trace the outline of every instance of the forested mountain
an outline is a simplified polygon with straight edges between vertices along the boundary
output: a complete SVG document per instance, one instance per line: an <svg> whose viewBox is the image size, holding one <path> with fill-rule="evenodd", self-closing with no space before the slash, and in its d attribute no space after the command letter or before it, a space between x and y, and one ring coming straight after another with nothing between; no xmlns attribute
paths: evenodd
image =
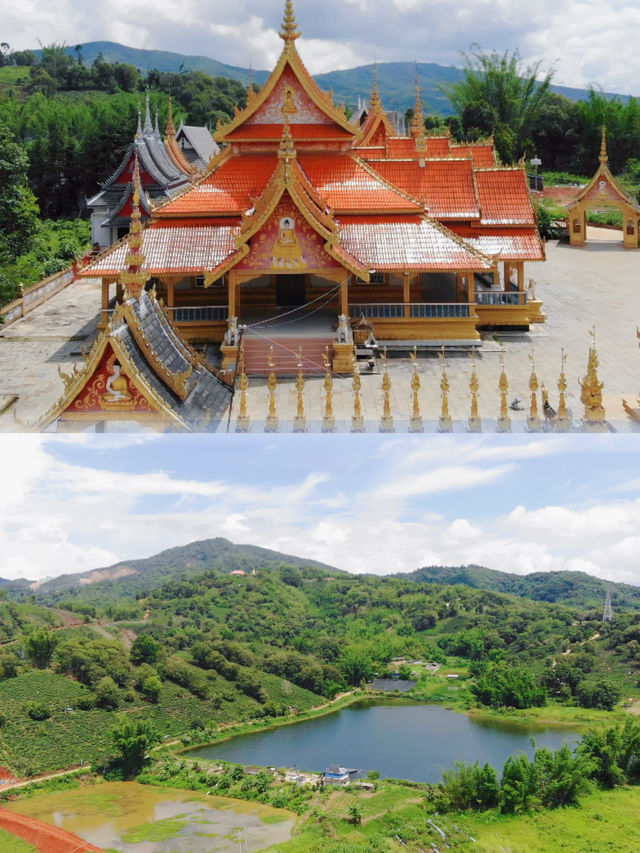
<svg viewBox="0 0 640 853"><path fill-rule="evenodd" d="M227 574L233 571L244 571L248 573L254 570L285 565L297 568L312 567L334 575L340 572L336 569L316 561L292 556L251 545L236 545L223 538L214 538L168 549L151 557L124 561L115 564L81 573L62 575L40 584L35 591L39 600L52 600L68 594L72 590L94 600L134 597L142 591L149 591L170 580L180 580L206 571Z"/></svg>
<svg viewBox="0 0 640 853"><path fill-rule="evenodd" d="M613 607L640 610L640 587L607 581L582 572L573 571L537 572L524 575L502 572L475 565L454 567L433 566L421 568L401 577L408 577L421 583L454 584L463 584L477 589L488 590L511 594L538 601L557 602L576 607L591 608L602 608L606 593L610 593Z"/></svg>
<svg viewBox="0 0 640 853"><path fill-rule="evenodd" d="M378 86L386 109L403 113L415 104L415 82L416 71L427 112L437 112L444 116L452 115L454 111L447 97L439 87L459 83L463 78L463 72L460 68L427 62L385 62L377 64ZM178 73L190 71L202 71L212 76L224 76L248 85L251 73L255 82L262 85L268 76L269 70L255 70L227 65L209 57L185 55L168 51L138 49L107 41L97 41L79 45L84 62L91 65L99 56L106 62L132 65L145 75L153 69L163 72ZM373 73L373 65L362 66L313 75L323 90L333 89L336 103L343 101L353 109L360 98L368 98L371 92ZM556 85L551 90L574 101L587 99L589 92L585 89ZM70 56L77 56L77 48L69 46L65 49ZM610 93L604 93L606 97L615 97ZM42 51L33 51L38 57Z"/></svg>

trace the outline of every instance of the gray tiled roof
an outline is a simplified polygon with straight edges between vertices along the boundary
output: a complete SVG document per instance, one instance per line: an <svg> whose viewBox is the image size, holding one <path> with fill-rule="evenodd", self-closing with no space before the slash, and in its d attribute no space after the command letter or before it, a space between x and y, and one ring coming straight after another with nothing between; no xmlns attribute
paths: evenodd
<svg viewBox="0 0 640 853"><path fill-rule="evenodd" d="M133 308L152 349L170 373L175 374L184 373L193 364L193 371L187 382L187 394L184 400L180 399L152 367L125 320L112 332L125 348L140 377L168 407L172 409L190 430L201 430L214 431L223 417L231 400L232 390L203 365L194 363L189 350L170 324L157 302L144 292L139 302L133 298L128 304Z"/></svg>

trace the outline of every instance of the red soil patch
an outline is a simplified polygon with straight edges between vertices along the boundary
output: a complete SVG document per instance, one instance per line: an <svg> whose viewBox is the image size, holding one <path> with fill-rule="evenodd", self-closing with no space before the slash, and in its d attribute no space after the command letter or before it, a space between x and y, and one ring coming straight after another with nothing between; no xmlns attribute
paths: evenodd
<svg viewBox="0 0 640 853"><path fill-rule="evenodd" d="M564 185L560 186L545 187L541 195L556 204L564 206L570 204L577 197L584 187L569 186Z"/></svg>
<svg viewBox="0 0 640 853"><path fill-rule="evenodd" d="M35 846L40 853L104 853L103 850L62 829L4 809L0 809L0 827L10 833L20 837L29 843Z"/></svg>
<svg viewBox="0 0 640 853"><path fill-rule="evenodd" d="M0 766L0 779L3 783L10 782L12 783L18 781L18 780L6 766Z"/></svg>

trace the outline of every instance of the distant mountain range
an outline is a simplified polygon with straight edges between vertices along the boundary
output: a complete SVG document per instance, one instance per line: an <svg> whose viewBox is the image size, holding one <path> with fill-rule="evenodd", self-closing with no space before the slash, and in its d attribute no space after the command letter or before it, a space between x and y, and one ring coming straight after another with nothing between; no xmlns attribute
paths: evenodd
<svg viewBox="0 0 640 853"><path fill-rule="evenodd" d="M520 575L492 570L481 566L469 565L457 567L432 566L421 568L408 574L394 574L395 577L409 578L421 582L444 584L462 584L478 589L510 594L539 601L589 608L602 608L607 590L611 595L613 608L640 609L640 587L607 581L582 572L559 571L530 573L526 575Z"/></svg>
<svg viewBox="0 0 640 853"><path fill-rule="evenodd" d="M393 62L377 64L378 86L385 108L390 111L396 110L402 113L414 104L416 67L425 111L451 115L453 111L447 96L439 89L439 85L447 87L463 79L463 70L452 66L443 66L433 63ZM249 85L250 75L249 69L225 64L204 56L190 56L166 51L138 49L107 41L86 42L80 46L85 63L91 64L100 53L105 61L132 64L145 74L152 69L176 73L183 71L203 71L213 76L225 76ZM323 90L333 89L335 103L343 102L351 108L356 106L359 98L368 98L372 89L373 65L367 65L313 76ZM575 101L586 98L589 90L562 86L552 86L553 90ZM253 80L262 86L270 71L253 70ZM66 51L75 57L75 47L68 46ZM605 93L608 98L614 94Z"/></svg>
<svg viewBox="0 0 640 853"><path fill-rule="evenodd" d="M249 573L254 569L288 566L317 569L324 575L340 576L344 574L341 570L317 561L250 545L237 545L221 537L193 542L187 545L172 548L147 558L121 561L113 565L75 574L67 574L38 583L24 579L10 581L0 578L0 588L5 588L10 596L22 596L26 593L34 594L39 601L51 604L71 595L81 595L92 600L134 597L139 593L158 587L170 580L179 582L189 577L212 571L224 574L239 570ZM510 594L523 598L584 608L602 609L606 592L610 592L614 611L618 608L640 610L640 586L611 582L580 572L539 572L523 575L502 572L476 565L454 567L430 566L408 573L395 573L394 577L420 582L450 585L463 584L472 588Z"/></svg>

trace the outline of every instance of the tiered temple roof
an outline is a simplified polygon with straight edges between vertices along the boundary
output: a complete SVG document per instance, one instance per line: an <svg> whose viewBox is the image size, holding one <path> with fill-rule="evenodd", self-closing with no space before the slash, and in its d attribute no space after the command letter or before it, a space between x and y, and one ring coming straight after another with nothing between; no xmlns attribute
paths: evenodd
<svg viewBox="0 0 640 853"><path fill-rule="evenodd" d="M157 113L154 125L152 121L149 100L147 95L144 124L140 115L136 134L117 168L109 178L101 184L102 190L86 202L92 213L92 241L102 246L109 245L129 227L132 205L134 160L138 159L143 193L140 201L144 218L149 219L154 204L166 200L188 186L193 178L206 169L207 161L201 164L197 158L192 163L184 153L177 136L170 111L166 135L164 140L159 130ZM217 148L207 128L196 128L208 136L210 156L216 152ZM200 139L200 146L203 152L208 149Z"/></svg>
<svg viewBox="0 0 640 853"><path fill-rule="evenodd" d="M328 266L338 260L367 281L370 270L487 270L495 267L497 260L538 260L544 257L523 169L497 166L491 141L458 145L446 135L426 136L417 89L416 114L410 137L396 137L383 111L375 80L369 113L362 126L349 122L343 108L335 107L330 95L322 92L306 69L294 45L299 35L291 3L287 0L281 34L284 44L278 63L260 92L251 91L247 104L229 124L219 127L214 137L224 148L211 162L207 173L189 185L184 181L170 185L170 198L155 207L142 244L149 274L200 272L210 282L216 274L246 260L249 247L242 237L252 216L266 228L272 222L258 215L274 196L274 187L299 210L318 238L324 240ZM113 274L125 260L122 248L116 248L85 271L89 274ZM321 217L309 213L314 206L332 220L329 240ZM140 156L142 172L147 172L148 153L154 153L154 140ZM286 141L289 152L285 159L291 165L285 179L282 150Z"/></svg>

